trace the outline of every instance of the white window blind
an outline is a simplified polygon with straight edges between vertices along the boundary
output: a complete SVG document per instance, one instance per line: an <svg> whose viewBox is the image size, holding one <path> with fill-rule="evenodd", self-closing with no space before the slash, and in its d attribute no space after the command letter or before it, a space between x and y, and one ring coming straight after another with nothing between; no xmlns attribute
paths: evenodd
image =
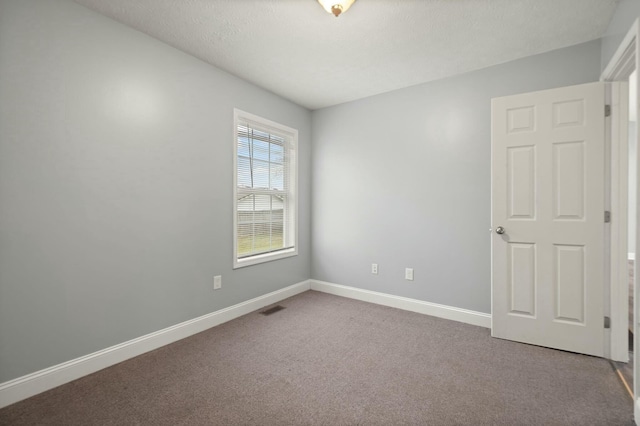
<svg viewBox="0 0 640 426"><path fill-rule="evenodd" d="M297 254L296 245L296 161L297 131L236 109L235 114L235 169L234 266L239 267Z"/></svg>

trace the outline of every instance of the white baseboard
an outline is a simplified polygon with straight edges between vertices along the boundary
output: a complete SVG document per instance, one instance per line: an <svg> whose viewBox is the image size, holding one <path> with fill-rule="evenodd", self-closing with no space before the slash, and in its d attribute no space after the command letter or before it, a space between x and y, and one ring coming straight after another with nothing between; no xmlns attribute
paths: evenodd
<svg viewBox="0 0 640 426"><path fill-rule="evenodd" d="M140 337L61 364L0 384L0 408L4 407L27 398L142 354L208 329L308 290L310 289L310 280L302 282L232 306Z"/></svg>
<svg viewBox="0 0 640 426"><path fill-rule="evenodd" d="M475 325L490 328L492 317L488 314L392 295L314 280L308 280L238 304L146 335L52 367L0 384L0 408L4 407L134 357L190 336L303 292L310 289L349 298Z"/></svg>
<svg viewBox="0 0 640 426"><path fill-rule="evenodd" d="M628 253L628 260L635 260L635 253Z"/></svg>
<svg viewBox="0 0 640 426"><path fill-rule="evenodd" d="M311 280L311 290L313 290L372 303L437 317L483 327L491 328L491 315L484 313L438 304L382 293L315 280Z"/></svg>

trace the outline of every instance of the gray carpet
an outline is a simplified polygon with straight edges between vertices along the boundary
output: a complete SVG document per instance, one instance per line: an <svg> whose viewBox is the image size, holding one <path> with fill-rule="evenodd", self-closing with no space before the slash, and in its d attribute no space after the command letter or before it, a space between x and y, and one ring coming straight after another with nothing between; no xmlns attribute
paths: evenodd
<svg viewBox="0 0 640 426"><path fill-rule="evenodd" d="M315 425L632 425L632 402L606 360L491 338L487 329L310 291L279 303L287 308L270 316L251 314L0 410L2 425Z"/></svg>

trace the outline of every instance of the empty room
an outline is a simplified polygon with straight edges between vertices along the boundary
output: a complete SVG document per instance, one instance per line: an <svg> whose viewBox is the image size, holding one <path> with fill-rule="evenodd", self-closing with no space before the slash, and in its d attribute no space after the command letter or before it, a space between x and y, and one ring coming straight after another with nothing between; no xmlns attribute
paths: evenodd
<svg viewBox="0 0 640 426"><path fill-rule="evenodd" d="M635 248L638 244L638 69L640 58L639 0L0 0L0 425L631 425L640 424Z"/></svg>

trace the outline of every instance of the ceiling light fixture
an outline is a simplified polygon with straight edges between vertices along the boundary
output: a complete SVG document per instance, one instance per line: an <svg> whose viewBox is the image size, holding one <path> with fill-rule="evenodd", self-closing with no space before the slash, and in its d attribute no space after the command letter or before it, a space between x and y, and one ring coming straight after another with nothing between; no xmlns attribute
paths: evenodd
<svg viewBox="0 0 640 426"><path fill-rule="evenodd" d="M331 13L337 17L342 13L346 12L349 8L354 2L356 0L317 0L327 12Z"/></svg>

